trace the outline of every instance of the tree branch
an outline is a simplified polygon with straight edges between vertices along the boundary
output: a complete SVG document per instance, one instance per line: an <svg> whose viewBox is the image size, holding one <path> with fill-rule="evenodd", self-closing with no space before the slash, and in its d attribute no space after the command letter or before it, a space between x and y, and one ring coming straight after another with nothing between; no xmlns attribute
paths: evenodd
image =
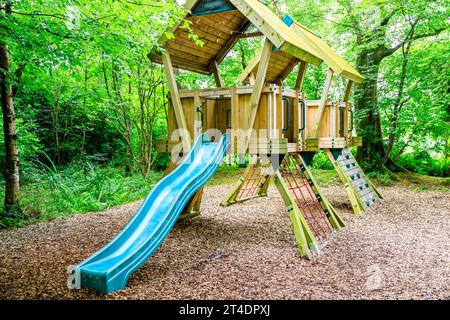
<svg viewBox="0 0 450 320"><path fill-rule="evenodd" d="M33 12L29 13L21 12L10 10L9 12L13 14L23 15L28 16L35 16L50 17L58 19L66 20L67 18L66 16L57 14L52 14ZM1 8L0 6L0 11L8 11L8 9L6 8Z"/></svg>
<svg viewBox="0 0 450 320"><path fill-rule="evenodd" d="M381 21L380 26L386 26L395 14L399 11L400 11L400 8L398 8L394 10Z"/></svg>
<svg viewBox="0 0 450 320"><path fill-rule="evenodd" d="M161 8L164 5L161 3L141 3L133 1L131 1L127 0L126 2L130 4L142 6L148 6Z"/></svg>
<svg viewBox="0 0 450 320"><path fill-rule="evenodd" d="M395 46L391 48L385 48L383 51L383 57L386 57L391 55L401 48L406 44L414 41L419 39L436 36L438 35L447 29L448 28L443 28L436 30L433 32L417 35L412 37L408 37L402 42L396 46Z"/></svg>
<svg viewBox="0 0 450 320"><path fill-rule="evenodd" d="M338 22L331 19L325 17L321 15L309 14L309 16L316 18L318 18L323 19L339 26L347 27L350 28L354 29L358 31L360 31L359 27L354 25L343 23Z"/></svg>

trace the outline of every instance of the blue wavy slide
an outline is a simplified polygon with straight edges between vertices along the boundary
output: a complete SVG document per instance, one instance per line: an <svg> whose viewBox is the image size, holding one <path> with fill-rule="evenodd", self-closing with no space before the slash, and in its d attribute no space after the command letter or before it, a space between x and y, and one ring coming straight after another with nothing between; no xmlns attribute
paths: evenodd
<svg viewBox="0 0 450 320"><path fill-rule="evenodd" d="M157 250L169 233L189 200L212 176L219 166L229 147L229 138L224 134L218 142L211 142L207 135L203 134L197 138L191 150L177 168L158 183L151 191L135 215L116 237L103 248L81 263L73 267L71 279L79 279L79 285L83 288L92 288L106 294L125 288L129 276L138 268Z"/></svg>

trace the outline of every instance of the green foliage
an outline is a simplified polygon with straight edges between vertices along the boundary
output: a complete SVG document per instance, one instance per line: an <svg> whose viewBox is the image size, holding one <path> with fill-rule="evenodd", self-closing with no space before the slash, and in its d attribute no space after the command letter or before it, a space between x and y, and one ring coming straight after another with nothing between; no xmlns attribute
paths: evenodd
<svg viewBox="0 0 450 320"><path fill-rule="evenodd" d="M450 159L440 158L434 158L430 156L428 152L424 151L420 152L418 151L402 155L398 160L398 164L410 171L416 172L421 174L434 176L441 177L450 177Z"/></svg>
<svg viewBox="0 0 450 320"><path fill-rule="evenodd" d="M25 221L44 220L71 213L99 210L143 197L169 162L168 155L157 155L153 145L156 140L167 137L167 88L162 68L148 62L147 54L158 47L157 40L167 27L177 22L184 12L175 0L101 0L11 0L13 11L12 15L4 16L4 2L0 2L0 41L8 44L11 55L15 92L15 102L22 187L22 204ZM436 37L419 39L411 46L402 105L394 127L395 102L398 95L403 57L401 50L383 60L377 71L378 103L372 110L380 115L383 139L394 133L395 140L391 157L407 170L437 176L450 176L449 145L450 99L449 38L447 30ZM330 0L310 1L278 0L280 7L300 22L320 34L322 38L354 65L361 52L383 43L387 48L397 45L407 37L411 19L420 18L415 31L419 35L448 26L448 3L441 1L410 0L397 2L382 0L342 1ZM241 85L236 79L261 47L261 38L240 39L219 67L226 86ZM309 100L320 99L327 66L323 63L320 67L308 66L303 90ZM213 77L177 70L177 80L183 88L202 88L215 85ZM317 152L312 169L322 177L322 182L335 181L337 176L325 152ZM235 178L243 169L234 167L221 169L212 183L227 183ZM362 164L365 170L374 171L382 160L380 155L375 154ZM330 97L341 99L346 84L335 79ZM387 33L382 37L371 37L378 31L373 28L391 14L393 18L382 29ZM375 172L370 176L381 184L390 184L391 176L385 172ZM295 71L284 80L287 86L293 87L297 75ZM4 223L13 224L21 219L19 210L16 216L9 217ZM199 46L204 45L200 37L191 33L191 37ZM0 147L0 160L5 156ZM189 31L189 22L182 24Z"/></svg>
<svg viewBox="0 0 450 320"><path fill-rule="evenodd" d="M357 108L356 116L358 133L363 137L364 151L363 168L368 171L379 170L383 159L383 144L391 150L387 137L393 138L394 144L390 156L394 161L402 154L410 149L424 148L430 152L448 154L448 138L450 113L449 104L449 36L448 32L449 20L449 10L448 1L443 0L427 1L423 0L391 1L368 0L358 1L338 1L334 0L306 1L281 0L277 2L286 4L290 14L300 22L313 30L318 31L327 42L350 62L358 68L365 78L365 82L356 88L356 93L352 99ZM323 83L323 78L309 70L305 83L305 89L310 99L318 96L313 82ZM406 80L401 91L405 47L409 47L407 55ZM339 85L332 97L339 98L343 95L343 86ZM287 79L292 83L294 75Z"/></svg>
<svg viewBox="0 0 450 320"><path fill-rule="evenodd" d="M208 183L210 185L214 185L227 184L232 185L236 184L243 175L245 171L246 168L235 166L223 165L218 168L218 169L211 179Z"/></svg>
<svg viewBox="0 0 450 320"><path fill-rule="evenodd" d="M139 174L131 176L125 176L121 171L113 167L100 167L87 162L79 162L60 168L52 164L48 166L40 162L40 167L33 171L28 183L22 185L22 199L21 203L22 213L21 218L11 217L0 222L2 226L18 226L37 221L46 221L59 217L63 217L71 214L102 210L111 207L143 198L161 177L161 173L155 172L146 178Z"/></svg>
<svg viewBox="0 0 450 320"><path fill-rule="evenodd" d="M420 186L413 189L414 192L419 192L429 190L429 186L423 185L424 186Z"/></svg>
<svg viewBox="0 0 450 320"><path fill-rule="evenodd" d="M333 164L332 164L327 155L325 151L321 150L319 150L315 155L313 161L312 167L315 169L330 170L334 170Z"/></svg>
<svg viewBox="0 0 450 320"><path fill-rule="evenodd" d="M336 171L335 170L314 168L314 165L311 171L313 175L314 175L315 179L321 187L326 187L338 185L342 186L342 183Z"/></svg>
<svg viewBox="0 0 450 320"><path fill-rule="evenodd" d="M387 186L391 184L393 179L392 179L391 175L387 172L372 171L368 173L367 172L367 177L374 183L378 185Z"/></svg>

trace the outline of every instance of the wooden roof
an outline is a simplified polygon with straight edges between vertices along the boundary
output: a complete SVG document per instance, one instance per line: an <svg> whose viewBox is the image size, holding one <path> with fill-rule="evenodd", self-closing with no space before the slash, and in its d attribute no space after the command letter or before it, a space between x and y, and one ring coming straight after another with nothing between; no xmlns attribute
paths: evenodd
<svg viewBox="0 0 450 320"><path fill-rule="evenodd" d="M190 38L188 30L179 23L168 30L174 32L174 38L168 39L164 34L158 43L168 51L174 67L205 74L211 74L213 61L220 63L249 26L254 25L265 36L269 39L280 52L275 54L280 62L272 68L282 68L281 61L291 60L288 62L303 60L318 66L322 61L317 50L308 43L302 42L293 30L288 27L285 23L265 5L257 0L187 0L184 6L187 11L185 19L189 21L191 30L198 38L204 42L204 46L199 46ZM150 58L156 62L161 63L161 56L155 55Z"/></svg>
<svg viewBox="0 0 450 320"><path fill-rule="evenodd" d="M186 19L191 22L190 27L192 31L204 44L203 46L196 45L194 41L190 38L190 33L186 28L179 27L175 30L173 38L165 42L165 48L169 51L174 67L188 70L205 74L211 74L210 65L213 60L220 62L225 56L238 39L234 39L235 35L239 34L250 24L245 16L235 9L231 11L210 14L197 16L187 16ZM161 63L161 57L157 56L152 60Z"/></svg>
<svg viewBox="0 0 450 320"><path fill-rule="evenodd" d="M291 28L303 41L308 42L315 47L316 51L321 59L338 75L342 76L357 83L361 83L364 79L362 75L318 36L314 33L305 27L288 16L284 19L286 23L291 24Z"/></svg>
<svg viewBox="0 0 450 320"><path fill-rule="evenodd" d="M266 82L271 83L275 83L279 79L284 79L295 67L300 61L300 59L294 57L280 50L276 50L271 53L266 75ZM254 73L255 77L257 69L258 71L259 61L261 58L261 50L256 55L250 62L245 69L238 78L239 82L248 83L250 74Z"/></svg>
<svg viewBox="0 0 450 320"><path fill-rule="evenodd" d="M313 32L288 16L283 19L283 22L293 30L301 41L308 44L313 47L316 53L336 74L360 84L363 80L363 76L328 45L318 36ZM295 67L299 60L295 57L287 55L283 57L283 52L273 52L270 59L266 78L266 82L273 83L278 79L284 79ZM247 82L251 73L256 73L259 64L260 56L259 52L239 77L240 82Z"/></svg>
<svg viewBox="0 0 450 320"><path fill-rule="evenodd" d="M319 65L323 60L319 58L317 50L309 44L302 42L292 30L274 13L264 4L257 0L229 0L242 12L246 12L246 16L252 23L258 29L272 42L274 46L284 52L314 65Z"/></svg>
<svg viewBox="0 0 450 320"><path fill-rule="evenodd" d="M276 50L271 53L268 69L266 75L266 83L276 83L277 79L284 79L295 67L300 61L300 59L294 57L280 50ZM249 75L253 72L256 77L256 72L258 68L262 50L261 52L260 50L254 58L253 58L239 77L238 80L243 83L248 83Z"/></svg>

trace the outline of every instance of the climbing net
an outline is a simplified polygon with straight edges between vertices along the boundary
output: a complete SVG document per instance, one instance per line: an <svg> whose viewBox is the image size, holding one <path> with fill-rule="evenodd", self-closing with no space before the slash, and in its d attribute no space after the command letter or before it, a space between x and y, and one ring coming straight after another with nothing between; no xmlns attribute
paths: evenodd
<svg viewBox="0 0 450 320"><path fill-rule="evenodd" d="M327 217L329 213L327 209L323 209L320 202L322 200L320 195L315 193L312 187L314 184L312 180L307 178L305 166L294 156L289 155L284 158L281 165L280 164L279 170L289 189L293 195L301 212L315 236L319 241L324 240L334 231Z"/></svg>
<svg viewBox="0 0 450 320"><path fill-rule="evenodd" d="M245 176L244 177L241 188L235 200L243 200L258 196L265 192L264 188L267 187L268 180L271 175L271 168L270 164L265 164L258 160L255 164L250 165Z"/></svg>

